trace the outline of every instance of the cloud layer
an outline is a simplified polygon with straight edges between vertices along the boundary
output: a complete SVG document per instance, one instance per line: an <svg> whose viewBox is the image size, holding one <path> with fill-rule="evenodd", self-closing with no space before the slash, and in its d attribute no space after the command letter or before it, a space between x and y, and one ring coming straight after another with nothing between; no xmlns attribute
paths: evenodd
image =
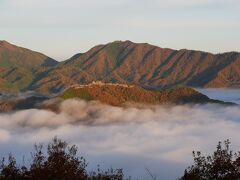
<svg viewBox="0 0 240 180"><path fill-rule="evenodd" d="M47 143L56 135L61 138L75 144L79 147L80 154L86 157L90 164L89 168L97 168L93 165L99 164L107 168L111 167L118 168L123 167L126 174L137 178L144 179L148 178L146 167L159 177L166 179L174 179L183 173L184 168L191 163L191 151L194 149L201 150L205 153L213 151L218 141L229 138L233 144L233 149L240 149L239 145L240 111L240 107L225 107L213 105L179 106L170 107L160 106L155 106L143 109L114 107L94 102L89 103L78 100L66 100L61 105L61 113L57 114L49 111L32 109L30 110L18 111L11 114L0 114L0 156L4 156L11 151L18 157L21 163L21 157L32 150L32 145L36 142L42 142Z"/></svg>

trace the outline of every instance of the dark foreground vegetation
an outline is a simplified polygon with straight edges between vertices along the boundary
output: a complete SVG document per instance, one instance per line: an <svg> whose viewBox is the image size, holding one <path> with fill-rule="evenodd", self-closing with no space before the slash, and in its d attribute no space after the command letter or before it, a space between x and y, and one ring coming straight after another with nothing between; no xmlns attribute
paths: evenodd
<svg viewBox="0 0 240 180"><path fill-rule="evenodd" d="M123 174L122 169L110 169L106 171L102 171L99 167L96 171L91 172L87 172L86 168L87 166L86 160L82 157L77 157L77 149L76 145L70 146L65 142L57 138L54 138L52 142L48 144L46 152L43 145L35 145L34 152L30 155L32 155L32 159L29 166L20 165L22 166L17 165L15 158L10 154L7 161L3 158L1 162L0 171L0 180L26 180L30 179L39 180L119 180L123 179Z"/></svg>
<svg viewBox="0 0 240 180"><path fill-rule="evenodd" d="M38 180L120 180L124 179L124 175L122 169L110 169L106 171L101 170L99 166L96 171L89 172L86 170L87 164L85 158L77 156L77 149L76 145L70 146L65 142L55 137L52 142L47 145L47 149L41 144L34 146L34 151L32 154L31 164L27 166L21 165L17 165L16 159L10 154L7 160L3 158L0 165L0 180L27 180L31 179ZM193 151L194 164L186 169L180 180L240 180L240 152L234 153L229 149L230 141L226 139L225 143L219 142L217 148L213 154L205 157L198 150L197 152ZM147 169L149 173L149 178L154 180L159 179Z"/></svg>
<svg viewBox="0 0 240 180"><path fill-rule="evenodd" d="M219 142L215 151L212 155L207 156L203 156L199 151L197 152L193 151L194 164L186 169L184 175L179 179L184 180L239 180L240 178L240 152L233 153L233 151L229 149L230 142L231 141L227 140L223 142L225 143Z"/></svg>

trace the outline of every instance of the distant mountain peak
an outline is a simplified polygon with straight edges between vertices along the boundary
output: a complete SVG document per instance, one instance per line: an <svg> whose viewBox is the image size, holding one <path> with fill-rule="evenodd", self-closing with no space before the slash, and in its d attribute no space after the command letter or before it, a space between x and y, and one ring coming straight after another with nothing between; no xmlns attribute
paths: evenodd
<svg viewBox="0 0 240 180"><path fill-rule="evenodd" d="M108 44L121 43L130 43L137 44L135 42L128 40L115 40L115 41L107 43Z"/></svg>
<svg viewBox="0 0 240 180"><path fill-rule="evenodd" d="M125 45L145 45L157 47L157 46L149 44L150 43L146 43L142 42L140 43L129 40L117 40L115 41L109 42L103 45L107 46L114 45L114 44Z"/></svg>
<svg viewBox="0 0 240 180"><path fill-rule="evenodd" d="M47 70L57 64L58 62L41 53L36 52L28 49L16 46L6 41L0 41L0 92L17 93L21 91L27 90L28 86L34 81L37 75L42 73L42 72Z"/></svg>
<svg viewBox="0 0 240 180"><path fill-rule="evenodd" d="M4 40L0 40L0 44L2 45L6 44L10 44L8 41Z"/></svg>
<svg viewBox="0 0 240 180"><path fill-rule="evenodd" d="M7 41L3 40L1 41L0 42L0 47L3 47L9 50L15 50L16 48L17 47Z"/></svg>
<svg viewBox="0 0 240 180"><path fill-rule="evenodd" d="M146 43L136 43L128 40L122 41L117 40L109 43L96 46L84 53L80 53L73 56L68 60L59 63L40 53L16 46L11 44L6 41L0 41L0 69L1 73L0 82L0 90L16 89L16 91L23 90L34 90L43 94L58 93L74 84L86 84L95 81L102 81L107 83L134 84L149 89L165 89L182 86L199 87L211 87L215 88L226 87L233 87L240 88L240 53L234 52L229 53L215 54L199 51L183 49L177 50L167 48L163 48Z"/></svg>

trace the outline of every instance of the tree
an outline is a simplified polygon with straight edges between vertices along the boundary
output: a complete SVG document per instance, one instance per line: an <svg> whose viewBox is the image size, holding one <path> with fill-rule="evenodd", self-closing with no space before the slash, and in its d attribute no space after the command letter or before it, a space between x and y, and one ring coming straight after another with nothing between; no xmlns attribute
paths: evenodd
<svg viewBox="0 0 240 180"><path fill-rule="evenodd" d="M96 172L95 171L90 173L90 178L88 179L93 180L122 180L124 176L123 173L122 169L118 169L114 170L113 168L108 169L107 171L103 171L101 170L99 165L98 164L98 168Z"/></svg>
<svg viewBox="0 0 240 180"><path fill-rule="evenodd" d="M46 157L44 156L43 149L43 144L39 144L38 146L36 143L34 147L35 151L36 152L32 153L32 163L30 167L29 174L29 176L37 180L38 179L42 179L45 174L45 168L44 166Z"/></svg>
<svg viewBox="0 0 240 180"><path fill-rule="evenodd" d="M193 156L194 164L186 169L183 176L179 179L186 180L212 180L210 179L219 180L231 180L240 179L240 152L234 153L229 149L230 141L226 140L222 146L222 142L219 142L217 146L216 151L211 155L206 157L201 154L201 152L197 151L198 152L193 151Z"/></svg>
<svg viewBox="0 0 240 180"><path fill-rule="evenodd" d="M82 157L77 157L77 145L69 146L67 142L61 140L55 137L52 142L48 144L46 152L42 144L36 145L34 147L34 151L32 154L32 161L30 165L29 169L24 166L17 166L15 158L10 154L8 160L7 165L3 157L0 168L0 180L26 180L30 179L41 180L123 180L123 174L122 169L112 169L105 171L103 171L98 168L97 172L92 172L88 174L86 169L87 165L86 160Z"/></svg>
<svg viewBox="0 0 240 180"><path fill-rule="evenodd" d="M80 158L76 156L77 152L77 148L75 145L71 146L69 146L66 142L56 138L54 138L52 143L49 144L47 150L48 156L47 160L44 164L44 170L48 176L48 179L56 180L63 179L73 179L71 180L78 179L86 179L87 176L85 168L86 168L86 162L84 158L80 156Z"/></svg>
<svg viewBox="0 0 240 180"><path fill-rule="evenodd" d="M8 164L5 164L5 158L2 159L0 169L1 167L1 180L3 176L6 180L18 179L16 178L18 178L20 173L20 169L18 168L16 164L16 160L12 155L10 152L8 159Z"/></svg>

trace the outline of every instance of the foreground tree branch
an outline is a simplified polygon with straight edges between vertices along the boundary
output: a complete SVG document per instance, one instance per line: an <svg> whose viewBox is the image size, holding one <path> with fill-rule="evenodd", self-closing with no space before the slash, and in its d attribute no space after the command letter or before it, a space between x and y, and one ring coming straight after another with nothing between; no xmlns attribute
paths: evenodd
<svg viewBox="0 0 240 180"><path fill-rule="evenodd" d="M230 146L230 142L231 141L227 140L222 143L223 142L219 142L215 150L212 155L207 156L203 156L201 152L197 150L197 152L193 151L193 156L194 164L186 169L184 175L179 179L184 180L236 180L240 179L240 152L233 153L230 149L229 146Z"/></svg>

